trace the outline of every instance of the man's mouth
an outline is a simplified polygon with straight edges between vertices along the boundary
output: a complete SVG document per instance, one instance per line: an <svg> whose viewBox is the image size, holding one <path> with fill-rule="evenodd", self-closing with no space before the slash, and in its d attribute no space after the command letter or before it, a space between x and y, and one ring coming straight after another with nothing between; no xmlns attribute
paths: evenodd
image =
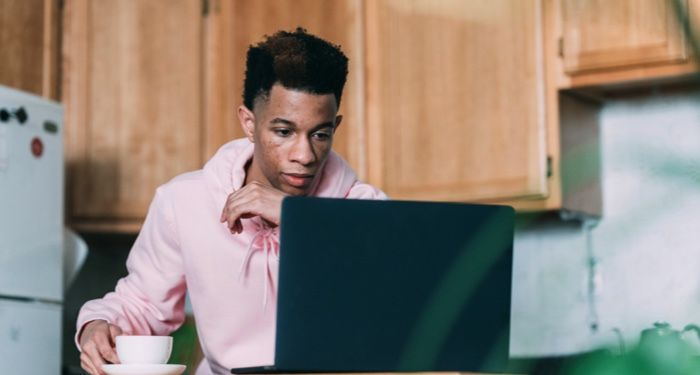
<svg viewBox="0 0 700 375"><path fill-rule="evenodd" d="M298 188L304 188L308 187L312 183L314 176L313 174L308 174L286 173L282 173L283 178L288 185Z"/></svg>

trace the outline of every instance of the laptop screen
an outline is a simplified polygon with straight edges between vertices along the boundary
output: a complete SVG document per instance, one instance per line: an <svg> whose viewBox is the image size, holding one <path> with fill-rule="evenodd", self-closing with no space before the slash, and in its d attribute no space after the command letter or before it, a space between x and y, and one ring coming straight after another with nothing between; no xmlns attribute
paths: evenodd
<svg viewBox="0 0 700 375"><path fill-rule="evenodd" d="M283 201L275 362L276 370L286 372L478 371L501 372L507 367L509 342L513 228L514 213L511 207L504 206L402 201L377 201L292 197Z"/></svg>

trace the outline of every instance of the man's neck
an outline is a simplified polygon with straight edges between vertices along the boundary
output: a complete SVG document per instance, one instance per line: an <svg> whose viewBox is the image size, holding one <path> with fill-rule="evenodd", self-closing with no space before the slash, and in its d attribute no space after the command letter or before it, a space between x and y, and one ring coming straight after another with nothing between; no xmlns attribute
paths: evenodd
<svg viewBox="0 0 700 375"><path fill-rule="evenodd" d="M256 181L262 184L269 185L269 183L261 172L254 160L252 157L244 166L245 173L245 177L243 186L245 186L252 182Z"/></svg>

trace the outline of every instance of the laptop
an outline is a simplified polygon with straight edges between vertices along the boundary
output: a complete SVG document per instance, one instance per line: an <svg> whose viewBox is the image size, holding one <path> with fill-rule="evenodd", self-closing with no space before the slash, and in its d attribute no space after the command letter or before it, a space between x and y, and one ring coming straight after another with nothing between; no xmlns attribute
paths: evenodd
<svg viewBox="0 0 700 375"><path fill-rule="evenodd" d="M231 369L233 373L419 372L423 371L502 372L507 368L509 342L514 210L507 206L405 201L383 201L297 197L288 197L283 200L281 220L279 279L274 363L263 366Z"/></svg>

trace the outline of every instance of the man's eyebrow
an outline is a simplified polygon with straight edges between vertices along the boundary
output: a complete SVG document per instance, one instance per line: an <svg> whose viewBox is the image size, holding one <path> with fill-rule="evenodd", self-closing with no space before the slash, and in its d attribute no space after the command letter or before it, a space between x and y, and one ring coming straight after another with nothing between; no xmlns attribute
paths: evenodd
<svg viewBox="0 0 700 375"><path fill-rule="evenodd" d="M293 121L278 117L271 120L269 124L281 124L289 126L296 127L296 123L293 122ZM326 128L331 128L335 127L335 123L332 121L329 121L325 122L315 126L311 131L315 131Z"/></svg>
<svg viewBox="0 0 700 375"><path fill-rule="evenodd" d="M335 127L335 126L334 122L330 121L324 123L322 123L316 126L312 129L312 131L316 131L325 128L331 128Z"/></svg>
<svg viewBox="0 0 700 375"><path fill-rule="evenodd" d="M269 122L272 124L282 124L292 126L296 126L296 124L292 121L282 118L280 118L278 117L273 119Z"/></svg>

